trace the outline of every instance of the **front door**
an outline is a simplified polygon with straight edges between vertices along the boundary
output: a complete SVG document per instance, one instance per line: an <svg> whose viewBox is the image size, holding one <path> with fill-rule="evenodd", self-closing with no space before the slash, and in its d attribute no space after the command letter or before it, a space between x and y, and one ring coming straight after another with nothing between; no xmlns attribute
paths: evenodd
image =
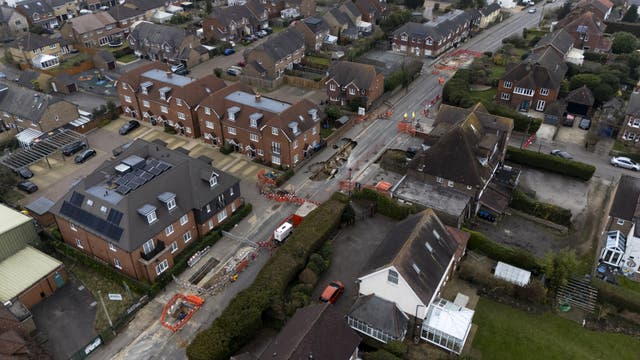
<svg viewBox="0 0 640 360"><path fill-rule="evenodd" d="M529 108L530 102L529 100L523 100L520 107L520 111L527 112Z"/></svg>
<svg viewBox="0 0 640 360"><path fill-rule="evenodd" d="M64 279L60 273L58 272L57 271L54 275L54 281L56 285L57 288L61 288L64 284L65 283Z"/></svg>

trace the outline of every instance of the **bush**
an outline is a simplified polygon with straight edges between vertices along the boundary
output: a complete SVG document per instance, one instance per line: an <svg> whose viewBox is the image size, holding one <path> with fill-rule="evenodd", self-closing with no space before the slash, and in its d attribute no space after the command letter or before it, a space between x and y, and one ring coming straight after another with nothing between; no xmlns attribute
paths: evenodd
<svg viewBox="0 0 640 360"><path fill-rule="evenodd" d="M572 160L565 159L551 155L509 146L507 150L506 157L510 162L516 163L572 177L587 181L592 177L595 171L595 166Z"/></svg>
<svg viewBox="0 0 640 360"><path fill-rule="evenodd" d="M397 220L401 220L407 217L408 215L418 213L418 208L414 205L409 205L401 204L390 198L381 194L374 190L363 188L362 190L353 193L353 197L356 199L367 199L376 203L376 210L380 213L384 215Z"/></svg>
<svg viewBox="0 0 640 360"><path fill-rule="evenodd" d="M491 102L483 102L483 104L489 113L513 119L514 123L514 131L525 132L529 134L537 132L542 123L542 120L525 115L513 109L508 106Z"/></svg>
<svg viewBox="0 0 640 360"><path fill-rule="evenodd" d="M640 298L635 291L618 286L613 285L599 279L595 278L591 281L591 285L598 289L598 301L602 303L607 303L612 305L621 310L625 309L633 312L640 313Z"/></svg>
<svg viewBox="0 0 640 360"><path fill-rule="evenodd" d="M299 281L303 284L312 285L312 286L316 284L318 280L318 276L316 272L308 267L307 267L300 273L298 277Z"/></svg>
<svg viewBox="0 0 640 360"><path fill-rule="evenodd" d="M217 78L221 78L222 77L223 69L219 68L215 68L214 71L214 73Z"/></svg>
<svg viewBox="0 0 640 360"><path fill-rule="evenodd" d="M224 145L220 147L219 151L223 154L227 155L233 152L233 147L231 144L227 143L224 144Z"/></svg>
<svg viewBox="0 0 640 360"><path fill-rule="evenodd" d="M292 177L295 173L293 169L294 168L288 168L288 169L277 177L275 182L277 187L282 185Z"/></svg>
<svg viewBox="0 0 640 360"><path fill-rule="evenodd" d="M510 204L511 207L542 219L546 220L568 227L571 225L571 211L552 204L539 202L528 196L517 188L513 193L513 197Z"/></svg>
<svg viewBox="0 0 640 360"><path fill-rule="evenodd" d="M125 56L128 55L134 54L134 50L132 48L128 47L124 47L124 48L113 51L112 55L116 58L120 58Z"/></svg>
<svg viewBox="0 0 640 360"><path fill-rule="evenodd" d="M363 357L364 360L401 360L402 358L395 355L385 350L381 349L380 349L370 353L365 353Z"/></svg>
<svg viewBox="0 0 640 360"><path fill-rule="evenodd" d="M177 133L174 127L170 126L170 125L165 123L164 126L164 132L170 134L175 134Z"/></svg>
<svg viewBox="0 0 640 360"><path fill-rule="evenodd" d="M332 198L321 205L307 216L288 239L269 260L256 277L253 283L234 298L207 330L199 333L187 348L187 354L190 360L228 359L238 349L251 340L262 326L263 316L272 311L278 311L272 307L281 305L290 283L295 279L299 271L303 269L310 254L319 249L325 241L334 233L338 226L342 212L347 204ZM298 291L294 301L299 302L304 299Z"/></svg>
<svg viewBox="0 0 640 360"><path fill-rule="evenodd" d="M470 237L467 246L468 250L478 251L495 260L500 261L528 270L539 270L542 266L541 261L529 252L516 248L501 245L494 242L481 233L467 229L462 229L470 234Z"/></svg>

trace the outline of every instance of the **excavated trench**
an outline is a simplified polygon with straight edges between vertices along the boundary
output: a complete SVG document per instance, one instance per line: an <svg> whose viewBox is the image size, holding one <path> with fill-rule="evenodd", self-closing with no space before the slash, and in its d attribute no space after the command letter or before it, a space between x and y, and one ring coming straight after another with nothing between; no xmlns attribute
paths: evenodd
<svg viewBox="0 0 640 360"><path fill-rule="evenodd" d="M317 162L311 165L310 170L311 174L310 179L314 181L320 181L335 177L342 167L347 163L352 150L358 143L348 138L343 138L341 146L334 145L334 148L338 149L335 154L330 157L327 161Z"/></svg>

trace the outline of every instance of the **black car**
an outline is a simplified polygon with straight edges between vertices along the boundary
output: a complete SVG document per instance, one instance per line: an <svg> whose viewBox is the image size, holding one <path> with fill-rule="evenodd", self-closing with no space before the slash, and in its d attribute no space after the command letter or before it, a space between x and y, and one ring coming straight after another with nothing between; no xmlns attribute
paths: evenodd
<svg viewBox="0 0 640 360"><path fill-rule="evenodd" d="M113 156L117 156L119 155L127 149L133 144L133 140L129 142L124 144L120 146L113 149L112 152Z"/></svg>
<svg viewBox="0 0 640 360"><path fill-rule="evenodd" d="M16 170L16 171L21 178L25 179L29 179L33 177L34 175L27 167L23 167Z"/></svg>
<svg viewBox="0 0 640 360"><path fill-rule="evenodd" d="M182 68L177 70L173 72L178 75L186 75L190 73L190 70L186 68Z"/></svg>
<svg viewBox="0 0 640 360"><path fill-rule="evenodd" d="M70 156L78 152L86 147L86 144L80 141L78 141L67 145L63 147L62 151L65 156Z"/></svg>
<svg viewBox="0 0 640 360"><path fill-rule="evenodd" d="M75 163L80 164L80 163L84 163L86 161L90 158L96 155L96 151L92 149L87 149L82 152L75 157Z"/></svg>
<svg viewBox="0 0 640 360"><path fill-rule="evenodd" d="M22 181L17 184L17 188L26 192L30 194L35 192L38 190L38 186L33 183L29 181Z"/></svg>
<svg viewBox="0 0 640 360"><path fill-rule="evenodd" d="M119 134L121 135L125 135L137 128L140 127L140 123L138 121L134 120L130 120L122 126L119 130Z"/></svg>
<svg viewBox="0 0 640 360"><path fill-rule="evenodd" d="M273 29L269 27L263 29L267 34L271 34L273 33Z"/></svg>

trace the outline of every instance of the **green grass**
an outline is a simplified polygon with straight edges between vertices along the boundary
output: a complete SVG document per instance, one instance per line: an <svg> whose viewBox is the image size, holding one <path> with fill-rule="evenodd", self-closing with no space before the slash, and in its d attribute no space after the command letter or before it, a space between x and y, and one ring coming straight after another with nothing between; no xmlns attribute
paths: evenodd
<svg viewBox="0 0 640 360"><path fill-rule="evenodd" d="M334 128L321 128L320 131L320 135L322 139L325 139L329 137L335 130Z"/></svg>
<svg viewBox="0 0 640 360"><path fill-rule="evenodd" d="M637 359L640 352L640 342L633 338L625 335L597 332L585 329L579 324L547 312L542 315L531 315L506 305L500 304L480 297L476 310L473 322L479 326L473 344L474 349L480 351L482 360L501 359L536 360L540 359L551 360L556 359L560 360L575 359L585 360L590 359L606 359L615 357L617 359Z"/></svg>
<svg viewBox="0 0 640 360"><path fill-rule="evenodd" d="M635 281L631 280L624 276L617 276L616 279L620 287L625 288L638 293L638 296L640 296L640 283L639 283Z"/></svg>
<svg viewBox="0 0 640 360"><path fill-rule="evenodd" d="M473 103L480 102L493 102L496 95L497 90L496 88L492 88L484 91L471 91L469 97L475 102Z"/></svg>
<svg viewBox="0 0 640 360"><path fill-rule="evenodd" d="M330 59L328 58L313 56L308 56L304 58L307 62L316 64L326 66L328 67L330 63Z"/></svg>
<svg viewBox="0 0 640 360"><path fill-rule="evenodd" d="M491 78L494 79L501 79L504 75L506 71L505 67L504 66L500 66L494 65L491 69Z"/></svg>
<svg viewBox="0 0 640 360"><path fill-rule="evenodd" d="M19 203L25 196L23 193L15 189L11 189L5 194L4 198L4 202L8 204L16 206L20 204Z"/></svg>
<svg viewBox="0 0 640 360"><path fill-rule="evenodd" d="M98 303L96 308L97 312L94 326L97 332L101 332L109 328L109 324L99 298L99 290L106 306L110 317L113 323L126 312L126 309L133 305L140 296L132 291L132 297L129 297L122 284L114 282L101 275L96 271L88 268L78 263L72 263L65 260L65 265L83 284L93 295ZM122 294L123 301L108 300L108 293L113 293Z"/></svg>
<svg viewBox="0 0 640 360"><path fill-rule="evenodd" d="M129 63L138 59L138 58L139 57L134 54L127 54L129 55L125 55L119 58L117 58L117 61L124 63Z"/></svg>

